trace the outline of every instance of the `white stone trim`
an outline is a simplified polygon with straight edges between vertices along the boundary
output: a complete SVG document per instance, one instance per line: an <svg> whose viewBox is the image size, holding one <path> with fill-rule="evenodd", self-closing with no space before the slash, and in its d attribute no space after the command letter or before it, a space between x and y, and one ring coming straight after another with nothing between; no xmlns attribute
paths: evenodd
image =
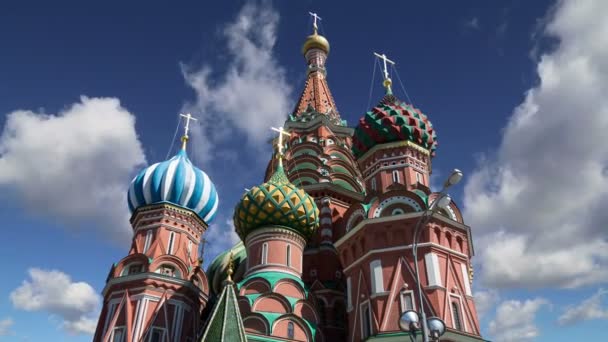
<svg viewBox="0 0 608 342"><path fill-rule="evenodd" d="M440 267L438 257L436 253L430 252L425 255L424 259L428 278L427 281L428 286L442 286ZM416 259L414 262L418 262Z"/></svg>

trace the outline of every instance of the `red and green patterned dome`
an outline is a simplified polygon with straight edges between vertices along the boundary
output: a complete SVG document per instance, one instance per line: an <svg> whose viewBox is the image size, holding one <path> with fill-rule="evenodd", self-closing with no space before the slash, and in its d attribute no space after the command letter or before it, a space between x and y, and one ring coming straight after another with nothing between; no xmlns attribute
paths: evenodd
<svg viewBox="0 0 608 342"><path fill-rule="evenodd" d="M378 144L388 143L400 141L410 141L428 150L434 157L437 144L437 140L436 133L431 123L425 114L418 109L401 101L391 94L386 94L379 104L366 113L364 117L360 119L352 140L353 144L352 150L354 155L358 158L373 147Z"/></svg>

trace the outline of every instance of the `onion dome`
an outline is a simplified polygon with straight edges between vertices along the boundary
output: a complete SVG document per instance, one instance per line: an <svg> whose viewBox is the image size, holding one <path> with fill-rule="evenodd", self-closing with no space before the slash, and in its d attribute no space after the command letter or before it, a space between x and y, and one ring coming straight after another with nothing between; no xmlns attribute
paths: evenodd
<svg viewBox="0 0 608 342"><path fill-rule="evenodd" d="M154 164L142 170L132 181L128 193L128 203L131 213L139 207L156 203L167 202L192 210L207 223L211 222L216 213L218 206L218 195L214 185L206 174L191 163L184 147L174 157L166 161Z"/></svg>
<svg viewBox="0 0 608 342"><path fill-rule="evenodd" d="M231 248L219 254L209 265L206 272L208 278L211 291L215 294L219 294L222 289L222 282L226 279L228 266L231 260L230 255L232 258L234 273L232 276L235 282L239 282L244 272L241 268L244 264L247 257L246 249L242 241L240 241Z"/></svg>
<svg viewBox="0 0 608 342"><path fill-rule="evenodd" d="M318 34L316 29L313 34L308 36L305 41L302 48L302 53L305 54L308 50L316 48L323 50L327 54L329 55L330 45L327 39L321 35Z"/></svg>
<svg viewBox="0 0 608 342"><path fill-rule="evenodd" d="M366 113L364 117L360 119L353 136L353 154L358 158L373 147L378 144L388 143L400 141L410 141L426 149L434 156L437 144L437 140L436 133L431 123L425 114L418 109L401 101L389 92L383 98L378 105Z"/></svg>
<svg viewBox="0 0 608 342"><path fill-rule="evenodd" d="M267 182L253 188L246 192L235 208L234 219L236 231L243 241L249 233L258 228L268 226L277 225L292 229L308 239L315 232L319 225L319 211L312 197L289 181L283 169L281 162L276 171Z"/></svg>

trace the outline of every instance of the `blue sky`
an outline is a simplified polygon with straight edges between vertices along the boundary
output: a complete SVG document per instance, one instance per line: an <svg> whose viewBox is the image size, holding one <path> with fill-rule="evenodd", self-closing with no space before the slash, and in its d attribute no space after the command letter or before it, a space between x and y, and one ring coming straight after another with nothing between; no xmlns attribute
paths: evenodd
<svg viewBox="0 0 608 342"><path fill-rule="evenodd" d="M374 72L373 51L385 53L398 64L393 74L397 96L411 101L429 115L437 131L440 144L432 166L435 184L456 167L464 171L466 179L452 192L474 234L476 276L474 286L485 336L496 341L566 341L573 337L599 340L606 336L608 264L607 216L601 206L608 197L608 149L602 139L608 126L608 25L602 16L608 11L605 1L476 1L460 2L434 1L317 2L182 2L177 5L125 2L12 4L0 4L0 214L4 228L4 246L0 250L7 272L0 285L0 341L40 340L88 342L100 305L100 293L111 264L125 255L130 238L125 194L131 177L145 164L157 162L176 152L177 140L173 140L179 111L189 110L201 120L193 133L190 156L214 180L220 196L220 212L208 231L207 260L236 240L229 223L233 208L244 188L260 182L271 152L268 126L280 124L292 108L303 85L306 67L299 48L311 29L310 10L322 16L321 31L331 43L327 77L341 115L351 126L382 94L379 69Z"/></svg>

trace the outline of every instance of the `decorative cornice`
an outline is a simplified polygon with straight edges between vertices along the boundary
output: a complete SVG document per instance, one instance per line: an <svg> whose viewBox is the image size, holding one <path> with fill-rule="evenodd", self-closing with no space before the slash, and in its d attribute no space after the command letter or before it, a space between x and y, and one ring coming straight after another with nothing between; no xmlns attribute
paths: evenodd
<svg viewBox="0 0 608 342"><path fill-rule="evenodd" d="M301 245L304 246L306 245L306 239L299 233L288 227L282 226L274 225L272 226L260 227L248 234L245 239L245 245L248 246L251 241L256 239L258 236L267 234L272 235L282 235L294 240Z"/></svg>
<svg viewBox="0 0 608 342"><path fill-rule="evenodd" d="M208 227L207 223L200 218L198 214L191 210L168 202L160 202L154 204L138 207L133 213L130 219L130 223L135 227L141 218L142 214L157 210L168 210L176 212L183 215L188 216L192 218L205 229Z"/></svg>

